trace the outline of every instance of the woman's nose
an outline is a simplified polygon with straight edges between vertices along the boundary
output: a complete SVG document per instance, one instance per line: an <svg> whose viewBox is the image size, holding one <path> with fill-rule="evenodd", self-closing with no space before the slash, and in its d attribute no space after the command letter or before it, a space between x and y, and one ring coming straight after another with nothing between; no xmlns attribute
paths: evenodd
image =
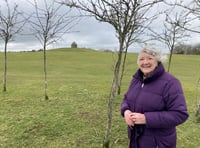
<svg viewBox="0 0 200 148"><path fill-rule="evenodd" d="M144 59L143 63L144 61L144 65L145 64L149 62L149 60L148 59Z"/></svg>

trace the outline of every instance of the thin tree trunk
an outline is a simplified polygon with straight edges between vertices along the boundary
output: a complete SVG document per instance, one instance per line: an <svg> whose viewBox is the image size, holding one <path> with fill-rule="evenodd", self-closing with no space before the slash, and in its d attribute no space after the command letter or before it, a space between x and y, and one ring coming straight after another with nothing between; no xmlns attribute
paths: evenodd
<svg viewBox="0 0 200 148"><path fill-rule="evenodd" d="M119 79L119 84L117 94L120 95L121 93L121 87L124 74L125 70L125 66L126 62L127 52L128 48L126 48L126 49L123 61L122 66L122 68L121 75Z"/></svg>
<svg viewBox="0 0 200 148"><path fill-rule="evenodd" d="M122 51L120 49L118 56L118 60L115 66L114 75L114 76L113 80L110 94L108 102L108 114L107 125L105 139L103 145L104 148L109 148L110 142L111 129L112 123L112 114L114 99L117 94L118 83L119 75L120 68L122 55Z"/></svg>
<svg viewBox="0 0 200 148"><path fill-rule="evenodd" d="M172 56L172 51L170 51L170 54L168 66L168 70L167 70L169 73L171 64Z"/></svg>
<svg viewBox="0 0 200 148"><path fill-rule="evenodd" d="M43 47L44 52L43 50L44 54L44 92L45 100L48 100L49 98L47 94L47 85L48 87L47 80L47 67L46 62L47 64L46 59L46 44L44 44L44 49Z"/></svg>
<svg viewBox="0 0 200 148"><path fill-rule="evenodd" d="M4 49L4 71L3 84L3 91L6 92L7 90L7 44L8 42L6 38Z"/></svg>

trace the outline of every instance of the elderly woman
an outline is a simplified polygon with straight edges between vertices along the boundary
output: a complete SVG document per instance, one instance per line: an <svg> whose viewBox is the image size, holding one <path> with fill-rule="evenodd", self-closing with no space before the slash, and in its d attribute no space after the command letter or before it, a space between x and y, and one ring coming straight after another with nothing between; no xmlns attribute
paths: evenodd
<svg viewBox="0 0 200 148"><path fill-rule="evenodd" d="M176 148L176 126L185 122L189 115L188 114L186 103L182 87L178 79L166 72L162 63L165 58L166 57L154 48L146 47L138 54L138 63L139 68L134 75L128 90L124 96L121 106L121 114L124 118L128 126L129 148Z"/></svg>

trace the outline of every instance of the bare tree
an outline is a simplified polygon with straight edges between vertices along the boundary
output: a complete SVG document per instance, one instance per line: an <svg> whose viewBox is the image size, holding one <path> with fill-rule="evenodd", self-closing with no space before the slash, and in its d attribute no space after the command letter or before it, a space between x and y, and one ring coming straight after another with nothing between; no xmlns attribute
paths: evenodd
<svg viewBox="0 0 200 148"><path fill-rule="evenodd" d="M181 1L179 2L175 1L175 4L175 5L180 7L185 9L185 10L189 11L190 19L192 22L190 26L185 26L181 24L178 24L181 26L178 26L188 31L195 33L200 34L199 28L200 28L199 22L200 20L200 0L192 0L190 1ZM200 114L200 108L199 101L197 101L197 105L196 116L199 118L196 120L199 120ZM196 92L198 93L199 79L198 79L196 87ZM174 5L174 4L170 3L167 4L173 5Z"/></svg>
<svg viewBox="0 0 200 148"><path fill-rule="evenodd" d="M63 35L70 32L77 22L77 17L69 16L70 12L70 10L66 11L63 11L62 7L63 6L59 4L54 0L50 2L46 0L44 0L44 7L39 7L38 4L37 0L33 0L35 1L33 2L28 1L33 5L35 9L35 13L33 15L32 13L32 18L30 22L32 31L34 32L35 37L39 40L42 45L43 50L43 54L44 75L44 92L45 100L49 99L47 92L47 85L48 87L47 80L47 58L46 54L47 46L57 41L62 38Z"/></svg>
<svg viewBox="0 0 200 148"><path fill-rule="evenodd" d="M150 28L151 33L152 32L151 36L153 37L153 40L157 40L165 44L169 50L169 59L168 68L168 72L170 71L170 67L173 53L175 46L175 45L181 43L179 42L183 42L185 38L190 36L186 34L186 30L182 27L179 26L188 26L191 21L191 20L188 16L189 12L187 11L181 10L183 11L177 12L175 11L177 6L175 5L174 5L168 10L164 11L165 19L163 22L163 29L160 33L156 30L152 30L154 29Z"/></svg>
<svg viewBox="0 0 200 148"><path fill-rule="evenodd" d="M112 121L112 111L114 99L117 94L117 90L119 87L120 68L121 69L122 71L121 80L122 78L124 70L124 65L122 70L121 65L122 61L125 65L126 55L129 46L138 40L138 36L143 32L144 26L151 22L152 16L148 15L153 5L163 0L144 1L140 0L129 0L131 1L123 0L67 0L61 0L61 3L70 7L73 7L88 13L94 17L101 22L105 22L113 26L116 32L119 43L118 58L115 64L114 71L114 75L112 84L110 94L108 101L108 117L107 124L106 133L103 145L105 147L109 147ZM123 53L125 53L124 60L123 59Z"/></svg>
<svg viewBox="0 0 200 148"><path fill-rule="evenodd" d="M7 50L9 41L14 40L14 37L18 35L22 30L22 26L23 27L25 23L25 19L22 16L22 12L19 12L18 10L18 6L15 2L14 4L15 5L11 8L8 0L4 0L5 4L3 7L3 9L1 7L0 12L0 37L4 42L4 67L3 84L3 91L6 91L7 89ZM5 11L2 10L6 9Z"/></svg>
<svg viewBox="0 0 200 148"><path fill-rule="evenodd" d="M191 5L187 6L187 5L180 4L181 6L182 7L183 7L191 12L191 13L194 17L194 19L197 23L198 21L198 25L188 28L190 27L188 27L180 26L183 27L185 29L195 33L200 34L199 28L200 28L199 22L200 20L200 0L193 0ZM197 81L196 88L196 101L197 99L196 103L197 107L196 111L197 121L200 122L200 102L198 96L199 91L198 90L200 82L200 76Z"/></svg>

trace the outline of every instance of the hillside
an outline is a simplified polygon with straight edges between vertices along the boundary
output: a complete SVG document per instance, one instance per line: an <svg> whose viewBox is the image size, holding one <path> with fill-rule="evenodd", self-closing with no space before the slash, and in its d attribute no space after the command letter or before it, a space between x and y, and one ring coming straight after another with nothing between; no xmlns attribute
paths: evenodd
<svg viewBox="0 0 200 148"><path fill-rule="evenodd" d="M11 148L18 147L28 147L75 148L79 147L84 148L97 148L102 147L102 142L105 132L107 116L107 101L113 77L113 67L117 57L116 53L91 50L91 49L63 49L55 49L47 51L47 76L49 101L44 101L43 90L43 54L41 51L29 52L8 52L8 59L7 84L7 92L0 93L0 100L1 104L0 111L0 147L7 147ZM195 90L197 80L200 76L200 56L194 55L173 55L173 59L170 72L176 76L182 83L188 106L190 115L189 121L178 127L178 144L177 148L198 148L200 144L199 139L200 124L196 122L195 115L196 99ZM122 98L128 86L134 72L137 69L136 60L137 55L129 52L128 56L125 75L122 86L122 94L115 99L113 115L113 123L111 139L112 147L117 148L122 148L127 147L127 139L126 126L123 119L120 115L120 106ZM3 77L3 53L0 53L0 77ZM0 84L3 85L1 80Z"/></svg>

